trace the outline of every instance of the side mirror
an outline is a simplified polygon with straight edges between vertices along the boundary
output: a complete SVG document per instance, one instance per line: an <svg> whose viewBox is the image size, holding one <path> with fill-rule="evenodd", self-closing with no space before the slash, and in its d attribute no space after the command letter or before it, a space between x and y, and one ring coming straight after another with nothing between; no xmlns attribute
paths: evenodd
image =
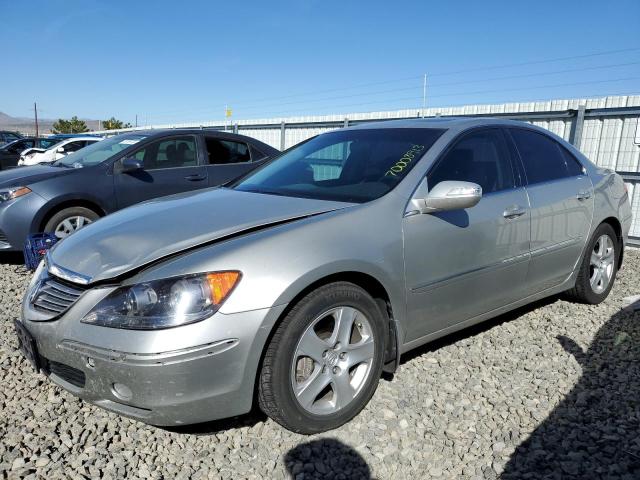
<svg viewBox="0 0 640 480"><path fill-rule="evenodd" d="M477 184L471 182L457 181L442 181L432 188L424 199L416 199L412 200L415 206L423 213L434 213L442 211L446 211L459 210L473 207L482 199L482 188Z"/></svg>
<svg viewBox="0 0 640 480"><path fill-rule="evenodd" d="M121 165L121 172L125 173L127 172L131 172L143 169L143 162L133 157L127 157L122 160Z"/></svg>
<svg viewBox="0 0 640 480"><path fill-rule="evenodd" d="M65 153L64 147L58 147L56 151L58 153Z"/></svg>

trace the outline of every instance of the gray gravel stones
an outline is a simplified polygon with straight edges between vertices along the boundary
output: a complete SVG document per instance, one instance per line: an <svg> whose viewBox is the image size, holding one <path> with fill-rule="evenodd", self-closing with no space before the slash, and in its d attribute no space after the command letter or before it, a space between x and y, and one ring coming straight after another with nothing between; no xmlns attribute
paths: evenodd
<svg viewBox="0 0 640 480"><path fill-rule="evenodd" d="M34 372L18 351L11 321L19 314L19 306L28 276L14 265L0 264L0 478L224 478L293 478L298 479L405 478L531 479L546 478L640 478L640 312L631 309L621 310L640 289L640 252L628 251L626 263L608 300L600 306L577 305L553 298L438 341L406 356L399 372L391 379L382 380L373 400L354 421L337 430L308 438L290 433L259 414L174 430L155 428L104 411L71 396Z"/></svg>

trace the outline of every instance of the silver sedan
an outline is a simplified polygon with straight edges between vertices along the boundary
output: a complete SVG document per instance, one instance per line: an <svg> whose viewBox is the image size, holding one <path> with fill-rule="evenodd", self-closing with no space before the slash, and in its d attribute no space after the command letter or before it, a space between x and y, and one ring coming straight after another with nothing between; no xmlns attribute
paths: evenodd
<svg viewBox="0 0 640 480"><path fill-rule="evenodd" d="M544 297L562 293L579 302L599 303L607 297L621 263L631 217L628 195L621 176L597 167L563 139L526 123L488 119L433 119L376 123L325 133L299 145L227 187L168 197L131 207L100 220L58 243L39 267L24 297L22 319L15 324L23 351L35 367L71 393L104 408L157 426L194 423L246 413L256 402L265 413L290 430L312 434L337 427L356 416L374 394L382 371L394 372L403 353L435 339Z"/></svg>

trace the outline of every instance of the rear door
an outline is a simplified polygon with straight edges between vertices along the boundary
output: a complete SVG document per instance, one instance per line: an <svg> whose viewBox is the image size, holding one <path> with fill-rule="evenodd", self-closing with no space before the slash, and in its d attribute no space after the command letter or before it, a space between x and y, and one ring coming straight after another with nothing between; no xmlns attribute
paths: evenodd
<svg viewBox="0 0 640 480"><path fill-rule="evenodd" d="M263 154L256 158L257 153L254 149L250 149L249 144L245 142L227 137L223 137L212 134L203 134L202 137L204 154L209 186L217 186L228 182L247 173L258 165L264 158Z"/></svg>
<svg viewBox="0 0 640 480"><path fill-rule="evenodd" d="M522 128L510 128L509 131L514 141L527 178L527 191L531 207L531 258L527 281L531 294L561 284L572 272L583 251L591 225L594 203L592 182L579 162L567 149L554 139L544 133Z"/></svg>
<svg viewBox="0 0 640 480"><path fill-rule="evenodd" d="M129 155L143 162L143 169L131 172L118 172L118 162L114 169L116 192L119 209L145 200L168 195L207 187L207 170L199 161L196 135L178 135L159 139L145 144Z"/></svg>
<svg viewBox="0 0 640 480"><path fill-rule="evenodd" d="M470 181L480 185L484 194L477 205L469 209L408 216L404 220L405 272L410 323L407 330L407 340L414 340L514 302L523 296L529 256L530 216L526 192L514 170L513 153L500 128L483 128L466 134L455 142L426 175L429 189L446 180Z"/></svg>

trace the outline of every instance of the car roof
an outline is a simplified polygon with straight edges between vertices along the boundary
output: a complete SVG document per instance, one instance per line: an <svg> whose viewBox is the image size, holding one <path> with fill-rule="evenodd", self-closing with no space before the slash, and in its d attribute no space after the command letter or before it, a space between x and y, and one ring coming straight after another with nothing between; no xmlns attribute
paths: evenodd
<svg viewBox="0 0 640 480"><path fill-rule="evenodd" d="M89 136L78 136L76 137L70 137L62 139L57 139L65 142L82 140L85 141L89 140L96 141L102 140L102 138L101 137ZM57 138L53 138L54 141Z"/></svg>
<svg viewBox="0 0 640 480"><path fill-rule="evenodd" d="M278 152L278 150L255 138L227 131L223 131L214 129L202 128L177 128L175 129L159 129L137 130L123 133L119 135L140 135L150 137L157 137L178 135L203 134L203 133L214 136L233 138L255 144L260 147L264 146Z"/></svg>
<svg viewBox="0 0 640 480"><path fill-rule="evenodd" d="M380 121L359 124L348 128L357 129L388 128L422 128L463 129L477 126L492 125L519 126L532 126L522 121L491 117L433 117L431 118L422 118Z"/></svg>

